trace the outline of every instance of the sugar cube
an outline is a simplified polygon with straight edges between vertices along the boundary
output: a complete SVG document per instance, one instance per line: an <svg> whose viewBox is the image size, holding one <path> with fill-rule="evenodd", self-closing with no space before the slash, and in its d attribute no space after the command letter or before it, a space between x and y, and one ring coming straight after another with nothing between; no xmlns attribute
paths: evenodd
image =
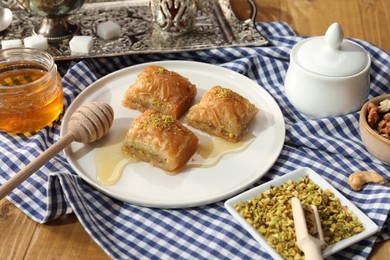
<svg viewBox="0 0 390 260"><path fill-rule="evenodd" d="M106 21L108 22L104 22L98 25L97 31L97 35L101 38L105 40L108 40L117 37L119 37L121 32L121 27L116 23L112 21Z"/></svg>
<svg viewBox="0 0 390 260"><path fill-rule="evenodd" d="M24 45L25 47L34 48L42 50L47 50L48 48L48 42L46 38L42 35L35 35L28 37L24 38Z"/></svg>
<svg viewBox="0 0 390 260"><path fill-rule="evenodd" d="M87 54L90 52L93 46L93 40L92 36L72 36L74 37L70 40L69 45L71 52Z"/></svg>
<svg viewBox="0 0 390 260"><path fill-rule="evenodd" d="M2 40L1 43L2 49L15 48L19 47L23 47L23 44L21 39L12 39L10 40Z"/></svg>

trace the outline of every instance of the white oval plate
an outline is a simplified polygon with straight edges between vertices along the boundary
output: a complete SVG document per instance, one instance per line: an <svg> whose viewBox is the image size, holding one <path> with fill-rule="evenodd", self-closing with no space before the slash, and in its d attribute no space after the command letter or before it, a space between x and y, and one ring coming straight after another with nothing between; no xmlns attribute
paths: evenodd
<svg viewBox="0 0 390 260"><path fill-rule="evenodd" d="M256 181L265 174L278 158L284 143L285 133L285 124L280 108L272 97L254 81L240 74L224 68L209 64L189 61L162 61L137 65L120 70L104 77L92 84L79 95L72 103L65 114L62 125L61 134L65 135L67 131L67 125L70 117L81 105L94 101L105 101L114 108L114 122L109 134L97 142L87 145L74 142L64 150L68 161L78 175L95 188L112 197L127 202L144 206L164 208L176 208L198 206L216 202L229 197L241 191ZM133 120L141 112L122 107L121 103L124 93L144 68L150 65L158 65L177 72L190 80L198 88L197 101L210 88L217 85L232 89L248 99L261 110L249 129L255 138L244 151L224 155L216 165L208 168L191 168L174 176L167 174L162 170L143 162L127 165L120 179L116 184L109 186L102 185L97 181L96 174L95 154L97 149L119 134L127 131L130 127Z"/></svg>

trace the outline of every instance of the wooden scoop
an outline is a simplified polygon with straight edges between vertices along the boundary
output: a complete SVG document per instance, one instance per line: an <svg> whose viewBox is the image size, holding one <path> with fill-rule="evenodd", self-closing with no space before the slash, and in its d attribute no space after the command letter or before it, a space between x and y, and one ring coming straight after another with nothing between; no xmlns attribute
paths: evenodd
<svg viewBox="0 0 390 260"><path fill-rule="evenodd" d="M315 205L311 205L313 212L313 216L314 220L315 228L318 234L318 238L313 237L309 234L304 213L301 202L298 198L294 197L290 199L293 213L293 217L296 234L296 238L298 247L303 251L305 255L305 259L316 260L323 260L322 252L322 248L324 245L324 241L322 228L320 222L319 214Z"/></svg>
<svg viewBox="0 0 390 260"><path fill-rule="evenodd" d="M30 163L23 169L0 187L0 199L3 198L16 187L25 180L59 152L74 141L82 143L91 143L101 138L106 134L107 134L113 122L114 114L113 110L110 105L102 102L93 102L79 108L71 117L69 122L68 129L69 132Z"/></svg>

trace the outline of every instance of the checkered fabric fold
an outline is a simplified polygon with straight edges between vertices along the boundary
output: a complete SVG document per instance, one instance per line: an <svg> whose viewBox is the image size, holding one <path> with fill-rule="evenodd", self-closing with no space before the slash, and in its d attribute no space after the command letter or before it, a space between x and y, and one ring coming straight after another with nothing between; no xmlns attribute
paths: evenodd
<svg viewBox="0 0 390 260"><path fill-rule="evenodd" d="M214 49L179 53L134 55L106 58L87 59L68 63L59 61L59 68L63 75L63 81L66 109L75 97L92 83L103 76L122 68L145 62L168 60L190 60L214 64L236 71L252 79L271 94L281 108L286 124L286 134L285 143L279 157L269 172L253 185L253 187L302 167L309 167L318 173L368 215L381 228L381 232L341 251L329 258L340 259L366 259L376 241L389 239L390 230L388 217L390 208L390 188L377 185L368 185L360 192L352 191L348 186L348 175L352 172L362 170L373 170L383 173L390 181L390 167L373 158L365 149L358 134L358 111L344 116L313 120L300 113L292 107L285 95L284 80L289 63L288 61L291 48L303 37L297 37L286 23L278 22L274 23L258 23L257 27L273 43L269 46ZM8 196L9 200L34 220L41 223L47 222L69 213L74 212L91 237L99 244L110 257L117 259L154 259L270 259L269 255L229 214L223 206L223 201L200 207L170 210L141 207L113 199L92 188L77 175L68 164L64 154L60 153L37 172L20 185ZM58 139L61 120L30 137L16 136L0 133L0 183L4 183ZM390 56L384 51L363 40L353 39L369 52L372 58L370 97L390 92Z"/></svg>

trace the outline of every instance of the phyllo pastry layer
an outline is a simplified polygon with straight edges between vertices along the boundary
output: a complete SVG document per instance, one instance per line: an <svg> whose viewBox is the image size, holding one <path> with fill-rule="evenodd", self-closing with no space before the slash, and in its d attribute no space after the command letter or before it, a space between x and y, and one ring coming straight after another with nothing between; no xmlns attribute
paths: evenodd
<svg viewBox="0 0 390 260"><path fill-rule="evenodd" d="M252 104L245 98L232 90L219 86L215 86L206 92L202 97L199 103L191 107L185 119L188 124L193 127L215 136L222 138L227 141L232 142L238 142L246 132L251 122L259 111L259 109Z"/></svg>
<svg viewBox="0 0 390 260"><path fill-rule="evenodd" d="M154 110L147 110L136 118L127 133L124 141L123 148L124 152L146 162L170 172L184 166L197 150L198 141L198 137L173 116L163 114Z"/></svg>
<svg viewBox="0 0 390 260"><path fill-rule="evenodd" d="M186 78L173 71L170 71L160 66L148 66L138 75L135 83L130 86L124 95L123 106L141 111L145 111L147 109L153 109L162 113L174 116L175 118L179 118L188 110L195 98L197 92L195 84L193 84Z"/></svg>

